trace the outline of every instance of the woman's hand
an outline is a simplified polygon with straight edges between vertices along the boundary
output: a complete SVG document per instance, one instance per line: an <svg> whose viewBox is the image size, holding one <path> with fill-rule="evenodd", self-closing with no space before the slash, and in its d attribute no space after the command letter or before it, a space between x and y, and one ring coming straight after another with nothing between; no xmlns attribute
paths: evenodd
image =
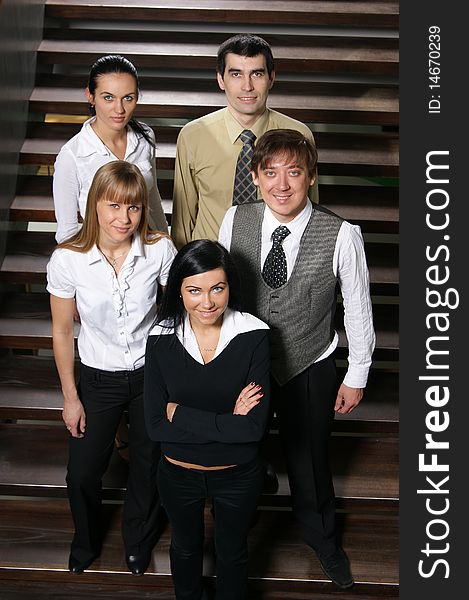
<svg viewBox="0 0 469 600"><path fill-rule="evenodd" d="M178 407L178 404L173 402L168 402L167 405L167 418L169 422L172 422L173 417L177 407Z"/></svg>
<svg viewBox="0 0 469 600"><path fill-rule="evenodd" d="M74 306L74 311L73 316L74 322L81 323L80 315L77 308L76 304L76 300L75 299Z"/></svg>
<svg viewBox="0 0 469 600"><path fill-rule="evenodd" d="M63 421L71 435L76 438L84 437L86 422L85 411L77 392L74 369L75 357L74 334L74 322L75 300L71 298L61 298L51 294L50 298L52 318L52 328L54 357L61 383L64 400L64 406L62 414Z"/></svg>
<svg viewBox="0 0 469 600"><path fill-rule="evenodd" d="M75 398L67 399L64 402L64 407L62 413L63 420L70 434L76 438L83 438L85 433L86 423L86 414L83 406L77 394Z"/></svg>
<svg viewBox="0 0 469 600"><path fill-rule="evenodd" d="M246 415L258 404L263 395L261 391L261 386L256 384L255 382L252 382L244 388L241 391L236 402L233 412L233 414L238 415Z"/></svg>

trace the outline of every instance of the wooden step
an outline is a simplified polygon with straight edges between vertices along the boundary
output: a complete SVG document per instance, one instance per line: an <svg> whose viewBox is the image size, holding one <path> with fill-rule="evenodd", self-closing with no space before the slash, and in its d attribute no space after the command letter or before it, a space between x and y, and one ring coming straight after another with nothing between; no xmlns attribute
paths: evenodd
<svg viewBox="0 0 469 600"><path fill-rule="evenodd" d="M399 483L399 460L398 441L396 437L350 435L333 432L331 439L331 460L337 508L356 511L381 511L393 513L398 509ZM279 480L279 490L274 494L263 493L260 503L264 506L291 507L291 500L286 468L280 437L271 432L262 447L262 456L272 464Z"/></svg>
<svg viewBox="0 0 469 600"><path fill-rule="evenodd" d="M291 73L276 72L275 83L269 94L269 100L273 93L285 96L291 95L308 96L317 93L318 97L327 96L338 99L349 96L358 99L360 95L366 96L371 103L381 107L388 106L391 113L396 107L395 102L399 100L399 80L392 78L364 78L349 76ZM139 101L143 101L148 90L153 93L174 91L174 93L192 91L198 93L217 94L223 99L224 94L219 87L214 69L192 71L188 70L168 72L164 69L144 69L139 72L139 82L140 94ZM83 102L83 96L80 100L76 94L84 93L87 84L89 65L70 65L58 72L45 69L44 72L37 72L35 82L36 88L50 88L67 89L74 95L70 97L70 101ZM310 38L306 37L304 45L308 46ZM295 34L294 40L304 39ZM155 115L148 113L150 117Z"/></svg>
<svg viewBox="0 0 469 600"><path fill-rule="evenodd" d="M3 576L6 580L2 582L3 600L48 600L52 597L56 600L82 600L84 591L83 584L75 583L76 579L71 578L67 573L60 576L60 586L56 585L59 577L54 573L50 583L38 579L45 576L28 570L25 574L20 571L4 571ZM307 582L282 580L250 580L246 600L304 600L314 592L314 600L330 600L332 591L325 591L329 586ZM398 585L380 585L374 586L359 584L354 586L353 591L347 593L334 590L334 597L338 598L362 600L399 600L399 590ZM142 583L130 585L126 583L125 594L125 600L154 600L156 592L158 600L174 600L173 588L170 582L163 584L163 577L158 577L157 585L143 587ZM87 598L98 598L102 600L115 600L121 590L120 586L114 584L103 583L99 584L86 584L85 592ZM206 589L212 591L211 599L215 591L215 582L210 580L206 582Z"/></svg>
<svg viewBox="0 0 469 600"><path fill-rule="evenodd" d="M56 245L55 237L53 232L44 232L22 231L20 232L10 232L8 239L8 248L0 269L0 280L5 282L36 283L46 283L46 267L50 257Z"/></svg>
<svg viewBox="0 0 469 600"><path fill-rule="evenodd" d="M0 423L0 430L2 437L2 447L0 451L0 467L1 477L0 489L4 494L26 496L41 496L62 497L66 496L66 486L65 479L68 456L68 442L69 434L62 423L57 422L53 425L25 425L9 423L5 424ZM121 458L116 450L113 454L110 465L103 479L103 497L110 499L123 498L128 470L126 461Z"/></svg>
<svg viewBox="0 0 469 600"><path fill-rule="evenodd" d="M309 83L309 92L304 94L287 92L281 93L277 83L269 95L269 107L306 123L333 123L379 125L398 125L398 108L397 89L348 84L322 84ZM188 81L184 90L153 88L144 87L135 114L139 118L197 118L226 106L225 96L219 91L197 91L197 80ZM30 98L30 110L34 112L79 115L87 114L88 107L82 88L74 89L57 87L35 87ZM190 89L192 82L195 87Z"/></svg>
<svg viewBox="0 0 469 600"><path fill-rule="evenodd" d="M319 156L318 169L321 176L330 175L369 177L397 177L399 161L398 154L398 136L393 133L331 133L317 132L315 136ZM20 152L20 164L39 165L53 165L57 154L62 146L69 137L50 138L26 138ZM175 127L172 132L174 142L162 141L162 128L157 128L157 169L174 169L174 163L176 147L175 139L178 131ZM56 129L47 124L51 131Z"/></svg>
<svg viewBox="0 0 469 600"><path fill-rule="evenodd" d="M398 233L399 225L398 187L372 186L352 186L320 184L319 189L321 204L353 223L359 225L364 233ZM11 221L24 222L55 222L53 199L51 194L52 184L52 178L45 176L31 176L20 179L17 194L12 203L9 215ZM172 202L172 180L160 179L158 183L167 220L171 224Z"/></svg>
<svg viewBox="0 0 469 600"><path fill-rule="evenodd" d="M27 232L10 232L5 258L0 269L0 281L45 283L46 266L50 256L56 244L53 232L45 232L29 231ZM396 244L376 242L366 242L365 247L370 274L370 282L391 287L396 286L399 280L398 265L398 248Z"/></svg>
<svg viewBox="0 0 469 600"><path fill-rule="evenodd" d="M2 299L0 305L0 347L13 348L52 348L51 325L49 303L49 294L37 292L35 293L8 293ZM398 306L394 304L378 304L373 307L374 326L376 333L376 348L385 351L396 353L399 347L398 330ZM342 330L341 321L340 305L339 303L336 324L339 334L338 358L342 358L347 355L346 339ZM75 330L78 331L78 323Z"/></svg>
<svg viewBox="0 0 469 600"><path fill-rule="evenodd" d="M47 19L43 32L43 40L48 41L55 41L66 42L87 40L96 42L133 43L172 44L177 47L183 47L189 43L199 47L209 46L214 48L216 57L218 47L231 35L217 26L208 28L198 27L192 27L192 23L181 24L174 22L171 28L166 25L156 21L152 24L128 21L125 28L117 27L100 27L91 21L69 21L74 26L66 28L60 25L64 22L54 19ZM393 32L374 31L368 27L365 35L364 28L356 29L346 28L342 29L332 28L325 29L319 28L285 28L269 27L262 35L272 48L273 54L275 59L277 47L291 49L293 53L296 48L311 48L319 39L328 42L333 38L339 41L338 48L344 38L355 43L360 39L364 47L368 48L377 44L389 49L399 49L397 30Z"/></svg>
<svg viewBox="0 0 469 600"><path fill-rule="evenodd" d="M290 74L284 80L281 73L277 73L275 84L269 95L269 106L307 123L348 123L388 125L397 125L399 117L398 84L359 83L350 78L342 82L320 81L318 76L310 82ZM170 77L162 75L139 75L141 93L135 115L144 119L168 117L191 118L199 117L226 105L225 96L220 90L212 69L202 76L185 72L183 77L176 73ZM30 106L33 112L82 115L88 114L88 106L83 92L87 83L85 74L54 74L38 74L36 85L30 98Z"/></svg>
<svg viewBox="0 0 469 600"><path fill-rule="evenodd" d="M2 442L0 450L0 494L6 495L63 497L67 494L65 480L69 435L62 423L52 425L40 424L0 423L0 431ZM331 437L331 458L334 477L334 484L338 505L350 508L354 506L396 507L398 496L398 444L396 438L379 438L337 435ZM290 506L290 491L279 436L272 433L263 454L274 466L279 478L280 486L277 494L264 494L260 504L268 506ZM112 462L103 480L105 498L120 499L126 491L127 463L114 450Z"/></svg>
<svg viewBox="0 0 469 600"><path fill-rule="evenodd" d="M0 358L0 419L17 419L61 421L63 399L53 357L38 356L14 355ZM354 411L347 415L337 415L334 424L334 432L353 432L397 435L399 418L398 397L398 373L372 368L367 386L364 399ZM339 369L339 381L343 380L344 370Z"/></svg>
<svg viewBox="0 0 469 600"><path fill-rule="evenodd" d="M284 600L311 597L322 599L327 597L371 600L384 597L397 597L398 573L398 517L348 514L339 515L339 525L343 533L343 545L350 558L356 585L344 595L325 577L313 552L302 543L298 526L294 523L290 512L259 510L257 520L249 535L250 558L249 565L249 600L275 598ZM55 590L60 589L63 580L68 586L74 579L67 571L67 563L73 528L66 500L20 501L1 499L0 506L4 518L0 527L0 579L11 580L20 577L24 580L57 582ZM89 590L88 585L105 583L119 585L122 591L137 584L144 592L157 588L160 599L159 585L169 586L169 556L170 526L166 528L154 549L149 569L144 577L135 578L126 569L120 527L122 510L120 506L104 505L104 518L109 527L101 555L85 573L80 576L82 591ZM214 573L212 521L208 509L206 515L205 576L212 577ZM278 595L261 595L260 591L274 593L278 585L283 592ZM392 596L386 594L394 587Z"/></svg>
<svg viewBox="0 0 469 600"><path fill-rule="evenodd" d="M52 338L49 297L47 293L18 293L8 292L1 297L0 308L0 348L21 349L35 350L52 348ZM77 334L79 326L77 324L75 333Z"/></svg>
<svg viewBox="0 0 469 600"><path fill-rule="evenodd" d="M55 223L55 215L52 194L52 176L34 175L32 176L21 176L18 178L17 193L10 208L9 219L16 222L44 222ZM172 180L164 179L159 179L158 184L160 192L163 197L162 203L167 219L171 222L172 202L171 198L173 185Z"/></svg>
<svg viewBox="0 0 469 600"><path fill-rule="evenodd" d="M52 326L50 318L31 316L10 317L3 314L0 318L0 348L23 349L31 349L35 350L52 348ZM398 348L398 331L388 331L388 318L386 314L383 319L384 324L382 332L380 328L380 322L376 318L374 323L376 331L377 343L373 357L375 361L389 360L393 361L397 360ZM343 332L339 330L339 344L336 354L337 359L346 359L348 353ZM79 325L77 323L74 337L78 336ZM383 314L384 310L379 312Z"/></svg>
<svg viewBox="0 0 469 600"><path fill-rule="evenodd" d="M63 397L61 392L59 380L54 361L52 357L40 356L12 355L0 358L0 419L26 419L56 421L62 418Z"/></svg>
<svg viewBox="0 0 469 600"><path fill-rule="evenodd" d="M0 319L0 348L31 349L35 350L52 348L51 325L50 319L36 318L34 320L6 318L2 316Z"/></svg>
<svg viewBox="0 0 469 600"><path fill-rule="evenodd" d="M219 0L215 3L211 0L171 0L157 3L153 0L140 0L132 2L129 10L129 2L121 3L111 0L99 0L92 2L88 0L46 0L46 17L73 19L121 20L128 21L136 20L158 22L173 21L177 22L214 23L227 23L251 25L324 25L329 27L338 26L386 28L397 28L399 24L399 4L397 0L376 0L364 2L322 1L309 0L290 2L282 0Z"/></svg>
<svg viewBox="0 0 469 600"><path fill-rule="evenodd" d="M399 249L397 244L369 241L365 243L365 249L372 287L371 291L373 295L378 293L373 291L373 285L382 285L384 290L388 285L390 295L396 292L393 288L399 284L399 269L398 265L399 255Z"/></svg>
<svg viewBox="0 0 469 600"><path fill-rule="evenodd" d="M185 43L150 41L152 42L101 41L93 39L61 40L43 40L39 45L37 56L39 65L91 65L100 57L106 54L120 54L125 56L135 64L136 68L204 70L202 69L215 69L217 52L219 44L211 44L206 41L199 43L193 43L189 33ZM349 74L397 77L399 56L397 39L362 37L311 36L309 46L273 46L272 51L275 58L275 67L280 73L344 73Z"/></svg>
<svg viewBox="0 0 469 600"><path fill-rule="evenodd" d="M168 64L147 63L148 47L152 48L157 56L161 54L165 56L171 48L171 60L175 60L174 66L180 66L186 71L195 70L213 75L219 46L231 35L225 32L194 30L188 31L186 26L168 28L154 23L152 28L142 28L137 24L132 25L129 21L125 29L96 28L94 23L91 27L82 24L78 27L66 28L59 26L45 27L39 53L44 52L43 61L49 64L51 55L56 56L52 64L89 66L93 61L83 60L83 51L92 53L98 51L97 57L108 52L100 52L104 45L113 48L112 53L135 56L135 64L139 68L162 66L166 69ZM330 71L319 66L325 61L334 61L335 75L368 72L376 81L380 75L386 75L397 83L397 72L399 43L397 35L367 30L365 34L352 29L328 30L311 30L306 34L302 31L274 29L261 34L271 47L277 73L292 75L305 72L310 76L317 71L330 75ZM179 57L183 58L190 56L190 63L180 62ZM371 60L375 68L371 70L365 64Z"/></svg>
<svg viewBox="0 0 469 600"><path fill-rule="evenodd" d="M340 415L336 414L334 422L334 432L345 432L386 434L397 436L399 428L399 373L371 367L369 376L363 399L359 405L353 412L346 415ZM345 374L345 369L338 369L338 380L342 381Z"/></svg>

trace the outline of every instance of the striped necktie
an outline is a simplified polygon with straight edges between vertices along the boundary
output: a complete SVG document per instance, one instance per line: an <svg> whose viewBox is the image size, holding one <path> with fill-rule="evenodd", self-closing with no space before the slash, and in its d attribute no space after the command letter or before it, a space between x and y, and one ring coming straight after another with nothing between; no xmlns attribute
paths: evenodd
<svg viewBox="0 0 469 600"><path fill-rule="evenodd" d="M235 205L257 201L257 192L256 187L252 179L251 170L251 161L253 153L254 142L256 138L255 134L249 130L244 130L239 136L243 143L243 146L238 157L234 185L233 199L232 204Z"/></svg>

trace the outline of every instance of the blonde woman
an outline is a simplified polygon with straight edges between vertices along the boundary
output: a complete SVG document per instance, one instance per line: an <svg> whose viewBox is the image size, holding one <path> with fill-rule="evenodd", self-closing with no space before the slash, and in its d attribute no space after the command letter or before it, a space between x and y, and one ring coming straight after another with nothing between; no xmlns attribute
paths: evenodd
<svg viewBox="0 0 469 600"><path fill-rule="evenodd" d="M54 354L64 397L63 420L70 434L67 487L75 528L69 560L69 570L80 574L99 556L103 534L100 519L102 478L108 466L114 445L114 436L124 410L128 408L130 461L122 525L127 564L132 573L140 576L148 568L160 517L160 504L155 482L160 449L146 434L143 411L143 369L147 334L155 318L159 284L164 287L175 252L174 244L166 234L148 229L148 189L139 168L125 161L113 161L99 168L94 177L89 191L86 215L82 229L54 251L47 268L47 286L51 300ZM75 299L81 320L78 342L80 364L79 383L74 380L74 307Z"/></svg>

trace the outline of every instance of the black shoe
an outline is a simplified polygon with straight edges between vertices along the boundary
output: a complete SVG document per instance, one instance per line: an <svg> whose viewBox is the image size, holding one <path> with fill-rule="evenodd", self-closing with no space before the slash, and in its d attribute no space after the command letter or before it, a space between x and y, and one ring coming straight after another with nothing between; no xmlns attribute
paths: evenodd
<svg viewBox="0 0 469 600"><path fill-rule="evenodd" d="M348 558L342 548L338 548L332 555L325 557L318 555L319 560L322 568L327 577L331 579L331 581L341 588L346 589L352 587L354 584L354 580L351 572Z"/></svg>
<svg viewBox="0 0 469 600"><path fill-rule="evenodd" d="M94 556L90 559L84 562L78 560L70 553L68 567L70 572L77 574L81 574L85 570L96 560L97 556Z"/></svg>
<svg viewBox="0 0 469 600"><path fill-rule="evenodd" d="M264 479L263 484L262 493L274 494L278 491L279 487L279 481L276 473L272 465L266 461L264 469Z"/></svg>
<svg viewBox="0 0 469 600"><path fill-rule="evenodd" d="M126 555L126 562L128 567L132 574L138 576L142 576L148 568L151 558L151 552L148 552L137 555Z"/></svg>

